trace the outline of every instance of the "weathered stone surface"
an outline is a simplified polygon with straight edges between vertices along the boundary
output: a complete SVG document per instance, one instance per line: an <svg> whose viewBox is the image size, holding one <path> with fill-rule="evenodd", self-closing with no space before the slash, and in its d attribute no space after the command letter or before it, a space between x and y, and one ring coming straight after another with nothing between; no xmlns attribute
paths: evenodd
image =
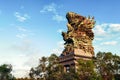
<svg viewBox="0 0 120 80"><path fill-rule="evenodd" d="M84 51L84 53L90 54L94 55L94 49L92 45L92 41L94 38L94 34L92 30L94 27L95 22L93 16L92 18L88 17L85 17L80 15L73 12L68 12L66 16L66 17L68 21L67 26L67 30L68 28L67 32L62 32L63 39L65 42L65 49L64 49L62 54L63 56L65 55L74 53L74 49L80 49Z"/></svg>

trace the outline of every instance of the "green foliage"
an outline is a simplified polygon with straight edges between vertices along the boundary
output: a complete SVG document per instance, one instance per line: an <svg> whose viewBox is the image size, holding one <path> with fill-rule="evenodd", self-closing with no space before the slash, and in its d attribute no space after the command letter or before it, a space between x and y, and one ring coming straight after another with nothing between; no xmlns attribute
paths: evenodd
<svg viewBox="0 0 120 80"><path fill-rule="evenodd" d="M37 67L33 68L32 67L29 74L30 78L35 79L39 78L45 80L58 80L59 77L59 80L61 75L59 74L62 74L63 70L62 64L61 66L59 63L59 57L54 54L50 54L52 55L49 57L42 57L39 62L39 65Z"/></svg>
<svg viewBox="0 0 120 80"><path fill-rule="evenodd" d="M14 75L13 77L11 73L12 69L12 65L4 64L0 66L0 80L15 80L15 79Z"/></svg>
<svg viewBox="0 0 120 80"><path fill-rule="evenodd" d="M98 52L96 56L95 64L99 74L103 77L101 78L105 78L109 80L114 78L114 75L115 71L119 70L118 69L118 64L120 61L120 57L115 54L114 56L111 52Z"/></svg>
<svg viewBox="0 0 120 80"><path fill-rule="evenodd" d="M29 74L30 78L35 79L39 78L43 78L43 80L47 80L46 79L47 74L46 76L47 70L47 64L48 58L46 57L42 57L39 61L39 65L37 67L33 68L32 67Z"/></svg>
<svg viewBox="0 0 120 80"><path fill-rule="evenodd" d="M5 73L10 73L12 69L11 66L11 65L4 64L0 66L0 72Z"/></svg>
<svg viewBox="0 0 120 80"><path fill-rule="evenodd" d="M39 61L39 65L37 67L33 68L31 68L30 73L29 75L32 80L105 80L105 79L109 80L114 79L114 71L117 70L118 70L118 62L120 62L120 57L109 52L105 53L107 52L98 52L96 56L95 60L85 60L81 59L76 62L78 62L77 67L78 68L70 67L70 72L64 72L64 68L63 65L59 64L59 57L57 55L53 54L52 54L48 57L42 57Z"/></svg>
<svg viewBox="0 0 120 80"><path fill-rule="evenodd" d="M97 79L98 77L94 69L94 64L92 60L84 60L80 59L79 61L78 59L78 65L76 66L78 66L77 70L79 77L80 75L80 80L99 80Z"/></svg>

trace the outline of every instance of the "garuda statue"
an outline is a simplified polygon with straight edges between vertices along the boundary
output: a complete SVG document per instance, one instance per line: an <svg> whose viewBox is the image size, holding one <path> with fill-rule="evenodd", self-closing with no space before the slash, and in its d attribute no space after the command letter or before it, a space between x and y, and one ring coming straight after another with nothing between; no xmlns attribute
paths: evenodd
<svg viewBox="0 0 120 80"><path fill-rule="evenodd" d="M90 16L86 17L80 15L73 12L68 12L66 15L66 17L68 21L67 26L67 30L68 28L67 32L62 32L63 39L65 42L65 49L64 49L62 54L63 56L68 54L72 54L74 51L74 49L80 49L84 51L85 53L94 54L94 49L92 45L92 41L94 38L94 34L92 30L93 29L95 24L94 17L91 18Z"/></svg>

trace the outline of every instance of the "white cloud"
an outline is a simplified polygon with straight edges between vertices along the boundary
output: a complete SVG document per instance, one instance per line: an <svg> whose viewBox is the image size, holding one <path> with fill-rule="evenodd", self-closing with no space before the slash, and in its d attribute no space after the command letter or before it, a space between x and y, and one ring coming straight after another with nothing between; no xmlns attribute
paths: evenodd
<svg viewBox="0 0 120 80"><path fill-rule="evenodd" d="M55 20L59 22L64 21L65 21L65 18L62 16L58 15L54 15L53 18L53 20Z"/></svg>
<svg viewBox="0 0 120 80"><path fill-rule="evenodd" d="M33 44L32 43L32 41L28 39L26 39L24 40L23 41L18 43L14 43L13 47L11 47L15 50L22 52L26 52L30 51L30 53L33 47L29 45Z"/></svg>
<svg viewBox="0 0 120 80"><path fill-rule="evenodd" d="M17 27L18 30L24 32L25 32L27 31L28 30L22 27Z"/></svg>
<svg viewBox="0 0 120 80"><path fill-rule="evenodd" d="M8 54L8 55L5 55L4 57L2 56L2 57L0 57L0 59L2 59L2 61L0 61L0 64L11 64L13 66L13 71L12 71L13 75L15 75L16 77L23 77L23 75L21 74L18 75L20 69L25 70L25 68L27 68L26 66L23 65L24 62L26 62L27 59L25 56L21 56L20 54L14 54L13 56L11 52L11 55ZM18 71L17 71L18 70ZM24 72L24 71L23 71ZM18 72L18 73L17 72Z"/></svg>
<svg viewBox="0 0 120 80"><path fill-rule="evenodd" d="M94 29L93 30L95 37L95 39L96 43L99 39L99 41L102 40L100 41L109 40L114 40L112 41L117 40L118 40L118 39L120 35L119 31L120 33L120 24L109 23L106 23L102 24L96 25ZM113 44L115 43L110 43Z"/></svg>
<svg viewBox="0 0 120 80"><path fill-rule="evenodd" d="M118 32L120 31L120 24L109 24L110 29L108 30Z"/></svg>
<svg viewBox="0 0 120 80"><path fill-rule="evenodd" d="M96 37L97 36L106 36L107 34L107 33L101 25L96 25L93 31Z"/></svg>
<svg viewBox="0 0 120 80"><path fill-rule="evenodd" d="M24 27L19 26L15 26L16 28L17 33L16 36L18 38L23 39L27 37L32 36L35 34L33 33L29 30Z"/></svg>
<svg viewBox="0 0 120 80"><path fill-rule="evenodd" d="M19 78L23 77L27 77L29 74L29 72L32 67L36 67L37 66L39 62L39 58L41 57L40 52L38 52L34 51L34 52L27 54L26 53L26 52L20 54L16 54L10 53L10 55L8 54L9 55L0 56L1 62L0 60L0 65L3 64L11 64L13 68L12 73L15 77ZM16 52L14 51L13 51L14 53Z"/></svg>
<svg viewBox="0 0 120 80"><path fill-rule="evenodd" d="M39 59L42 55L39 53L43 53L36 47L32 45L34 44L30 41L32 40L25 40L19 43L16 43L10 47L10 51L11 49L12 51L11 53L8 49L9 54L8 55L4 55L4 54L0 56L0 59L2 59L2 61L0 61L0 64L4 64L4 63L8 64L12 64L13 68L13 71L12 72L15 77L24 77L28 76L28 75L30 68L35 67L38 65ZM7 53L6 51L3 53ZM1 54L1 50L0 52Z"/></svg>
<svg viewBox="0 0 120 80"><path fill-rule="evenodd" d="M96 35L100 36L108 34L111 34L113 32L119 32L120 30L120 24L109 23L106 23L102 24L96 25L93 31L94 31Z"/></svg>
<svg viewBox="0 0 120 80"><path fill-rule="evenodd" d="M38 50L35 51L31 54L25 55L28 56L28 60L23 64L27 66L36 67L38 65L39 61L40 57L41 59L41 54L39 53L42 53Z"/></svg>
<svg viewBox="0 0 120 80"><path fill-rule="evenodd" d="M28 70L26 69L17 69L12 72L13 75L17 78L21 78L28 77L28 75L30 68ZM23 67L25 67L24 65Z"/></svg>
<svg viewBox="0 0 120 80"><path fill-rule="evenodd" d="M58 22L65 21L65 18L59 14L58 15L57 8L61 8L59 6L54 3L50 3L52 4L46 5L44 6L42 10L40 10L40 13L45 13L49 12L53 13L52 19Z"/></svg>
<svg viewBox="0 0 120 80"><path fill-rule="evenodd" d="M42 10L39 11L42 13L47 12L51 12L55 14L56 14L56 4L52 3L48 5L45 5Z"/></svg>
<svg viewBox="0 0 120 80"><path fill-rule="evenodd" d="M117 43L117 41L107 41L109 42L104 42L100 44L102 45L116 45Z"/></svg>
<svg viewBox="0 0 120 80"><path fill-rule="evenodd" d="M30 18L31 17L27 15L29 14L23 14L23 15L20 13L19 12L15 12L14 14L18 21L23 22Z"/></svg>
<svg viewBox="0 0 120 80"><path fill-rule="evenodd" d="M104 40L101 38L96 38L96 36L94 40L99 41Z"/></svg>
<svg viewBox="0 0 120 80"><path fill-rule="evenodd" d="M13 68L14 66L13 75L15 75L17 77L27 77L29 74L29 72L32 67L36 67L38 65L40 57L41 57L40 52L34 52L30 54L26 54L23 56L19 56L18 59L14 60L16 61L17 60L15 67L14 65ZM19 65L18 63L19 60ZM22 57L22 61L21 59Z"/></svg>
<svg viewBox="0 0 120 80"><path fill-rule="evenodd" d="M15 55L16 57L15 59L14 56L10 56L13 58L13 61L10 62L13 63L13 72L12 72L15 77L25 77L28 73L26 72L30 70L30 66L27 66L23 64L27 61L28 61L28 57L30 57L25 55L27 54L17 54L19 55Z"/></svg>
<svg viewBox="0 0 120 80"><path fill-rule="evenodd" d="M109 39L113 40L116 39L114 40L118 40L118 39L120 35L119 31L120 33L120 24L109 23L106 23L102 24L96 25L94 29L93 30L95 36L95 40L99 40L96 38L101 38L103 40L111 40Z"/></svg>
<svg viewBox="0 0 120 80"><path fill-rule="evenodd" d="M22 39L28 36L25 34L17 34L16 37Z"/></svg>

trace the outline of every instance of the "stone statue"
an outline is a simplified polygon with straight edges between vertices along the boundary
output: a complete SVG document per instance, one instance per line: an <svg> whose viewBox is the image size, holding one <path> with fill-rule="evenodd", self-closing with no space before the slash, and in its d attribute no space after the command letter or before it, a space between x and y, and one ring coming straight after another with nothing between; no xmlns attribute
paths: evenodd
<svg viewBox="0 0 120 80"><path fill-rule="evenodd" d="M71 53L72 53L75 48L80 49L86 52L86 53L93 54L94 54L94 49L92 45L92 41L94 38L94 34L92 30L93 29L95 24L94 17L91 18L90 16L86 18L86 17L80 15L73 12L68 12L66 15L67 21L68 19L67 28L68 28L67 32L62 32L63 39L65 42L65 49L63 50L63 54L65 55Z"/></svg>

